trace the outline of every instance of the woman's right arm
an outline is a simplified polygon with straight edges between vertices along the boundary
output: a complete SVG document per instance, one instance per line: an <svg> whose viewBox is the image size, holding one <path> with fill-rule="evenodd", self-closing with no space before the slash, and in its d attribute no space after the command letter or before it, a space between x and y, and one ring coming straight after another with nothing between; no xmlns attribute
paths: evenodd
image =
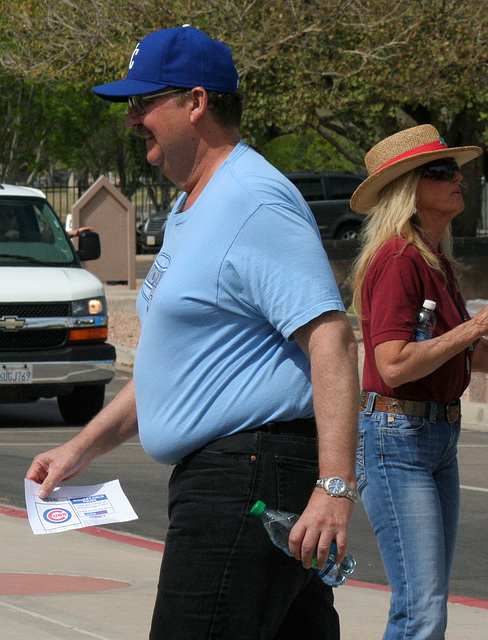
<svg viewBox="0 0 488 640"><path fill-rule="evenodd" d="M424 377L435 371L443 364L475 342L484 335L488 333L488 305L473 318L459 325L442 335L422 342L416 342L400 340L387 341L376 346L374 351L377 368L386 384L391 388L395 388L407 383ZM488 370L488 359L485 365L487 369L480 369L477 361L481 359L476 356L476 348L474 370ZM488 350L484 353L488 358Z"/></svg>
<svg viewBox="0 0 488 640"><path fill-rule="evenodd" d="M488 339L482 338L476 343L472 362L472 371L479 372L488 373Z"/></svg>
<svg viewBox="0 0 488 640"><path fill-rule="evenodd" d="M84 429L73 438L61 446L36 456L26 474L26 478L41 484L38 493L39 497L43 499L49 496L54 489L60 482L77 476L87 468L93 459L106 453L137 434L138 430L134 388L132 379L110 403L91 420Z"/></svg>

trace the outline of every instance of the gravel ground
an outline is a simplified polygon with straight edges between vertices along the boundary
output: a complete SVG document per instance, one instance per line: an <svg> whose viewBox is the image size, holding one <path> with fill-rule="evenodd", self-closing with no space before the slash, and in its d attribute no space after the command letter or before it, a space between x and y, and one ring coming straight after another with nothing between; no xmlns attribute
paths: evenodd
<svg viewBox="0 0 488 640"><path fill-rule="evenodd" d="M139 339L140 329L139 319L136 313L129 313L118 311L109 311L109 318L108 341L111 344L132 348L136 348Z"/></svg>

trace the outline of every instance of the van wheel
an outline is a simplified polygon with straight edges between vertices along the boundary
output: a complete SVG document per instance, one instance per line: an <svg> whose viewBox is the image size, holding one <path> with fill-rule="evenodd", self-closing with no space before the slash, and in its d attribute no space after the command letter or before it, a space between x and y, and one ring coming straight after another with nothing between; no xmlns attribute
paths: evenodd
<svg viewBox="0 0 488 640"><path fill-rule="evenodd" d="M102 409L104 403L105 385L89 385L77 387L69 394L57 397L58 406L61 414L65 422L69 425L84 425Z"/></svg>
<svg viewBox="0 0 488 640"><path fill-rule="evenodd" d="M346 224L340 226L335 235L335 239L346 240L356 240L358 237L360 229L360 224L350 223Z"/></svg>

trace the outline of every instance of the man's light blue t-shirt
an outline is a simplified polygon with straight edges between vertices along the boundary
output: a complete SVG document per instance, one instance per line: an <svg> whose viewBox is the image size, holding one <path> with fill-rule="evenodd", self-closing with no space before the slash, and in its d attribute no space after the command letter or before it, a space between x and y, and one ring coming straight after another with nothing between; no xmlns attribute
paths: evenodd
<svg viewBox="0 0 488 640"><path fill-rule="evenodd" d="M161 462L171 464L215 439L274 420L283 421L313 416L309 361L292 336L294 331L324 312L344 309L313 215L296 188L259 154L240 142L213 176L193 206L180 213L186 194L176 204L168 222L163 246L140 291L137 307L142 327L134 369L134 376L140 439L148 455Z"/></svg>

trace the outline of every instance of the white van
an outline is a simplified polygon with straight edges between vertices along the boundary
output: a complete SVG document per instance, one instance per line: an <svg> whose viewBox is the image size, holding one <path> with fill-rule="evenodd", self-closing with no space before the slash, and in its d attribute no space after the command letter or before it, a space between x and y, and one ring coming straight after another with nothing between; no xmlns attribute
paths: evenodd
<svg viewBox="0 0 488 640"><path fill-rule="evenodd" d="M104 288L99 279L82 267L81 261L97 259L101 253L98 234L89 231L79 234L78 251L74 248L59 219L40 190L0 184L0 403L27 402L56 396L61 415L68 424L85 424L103 407L105 386L114 376L115 348L107 343L108 321Z"/></svg>

